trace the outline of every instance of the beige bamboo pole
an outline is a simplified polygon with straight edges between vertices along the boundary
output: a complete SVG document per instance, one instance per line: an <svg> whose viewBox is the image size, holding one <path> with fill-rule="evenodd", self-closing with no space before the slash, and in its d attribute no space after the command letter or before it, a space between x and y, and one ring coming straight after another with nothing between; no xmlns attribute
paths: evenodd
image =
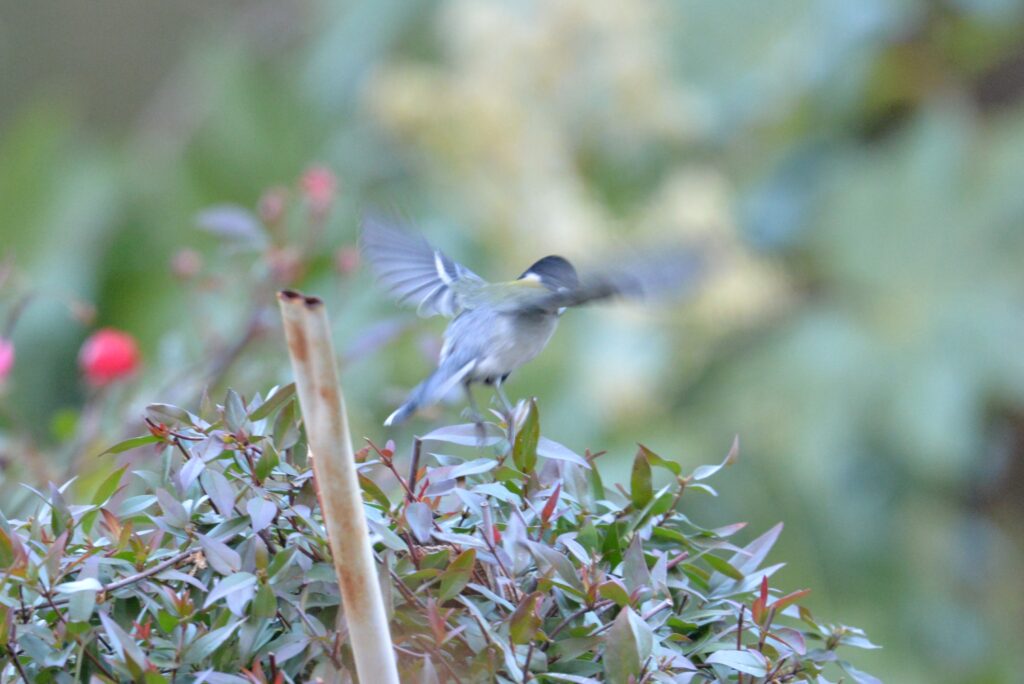
<svg viewBox="0 0 1024 684"><path fill-rule="evenodd" d="M332 340L325 308L321 300L291 291L282 291L278 295L297 391L313 462L314 475L339 584L359 680L365 684L399 684L393 648L365 517L343 397L339 385Z"/></svg>

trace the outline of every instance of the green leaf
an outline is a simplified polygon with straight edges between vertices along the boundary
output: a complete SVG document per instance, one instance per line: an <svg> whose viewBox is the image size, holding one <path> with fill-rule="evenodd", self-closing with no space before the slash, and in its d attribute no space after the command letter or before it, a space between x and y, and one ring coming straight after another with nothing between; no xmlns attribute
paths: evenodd
<svg viewBox="0 0 1024 684"><path fill-rule="evenodd" d="M537 456L537 450L540 434L539 417L535 398L530 403L527 415L515 436L513 448L513 461L518 469L522 472L528 474L532 472L536 464Z"/></svg>
<svg viewBox="0 0 1024 684"><path fill-rule="evenodd" d="M124 474L128 467L128 464L111 473L99 486L91 499L91 503L96 506L102 506L106 504L113 495L117 492ZM100 513L98 508L82 516L80 527L87 532L91 530L96 517Z"/></svg>
<svg viewBox="0 0 1024 684"><path fill-rule="evenodd" d="M725 467L734 463L738 459L739 449L739 437L736 436L729 451L723 461L717 465L704 465L700 466L694 470L691 476L692 480L702 480L712 476Z"/></svg>
<svg viewBox="0 0 1024 684"><path fill-rule="evenodd" d="M240 395L234 389L228 389L224 405L224 416L225 424L231 432L237 433L246 423L248 419L244 403Z"/></svg>
<svg viewBox="0 0 1024 684"><path fill-rule="evenodd" d="M537 604L543 598L544 594L540 592L534 592L523 599L514 612L510 621L510 639L513 644L526 644L533 640L541 624L541 619L537 612Z"/></svg>
<svg viewBox="0 0 1024 684"><path fill-rule="evenodd" d="M745 575L727 561L710 553L703 556L703 560L715 570L733 579L740 580L744 579Z"/></svg>
<svg viewBox="0 0 1024 684"><path fill-rule="evenodd" d="M227 640L242 623L241 619L229 625L215 629L203 635L190 644L183 657L183 663L187 665L199 663L205 660L210 656Z"/></svg>
<svg viewBox="0 0 1024 684"><path fill-rule="evenodd" d="M381 505L385 511L389 511L391 507L390 501L382 489L378 486L376 482L369 477L361 473L358 473L358 480L362 491L372 499Z"/></svg>
<svg viewBox="0 0 1024 684"><path fill-rule="evenodd" d="M639 450L643 452L651 466L660 467L666 469L676 476L680 475L682 471L682 466L677 462L665 459L661 457L642 444L638 444Z"/></svg>
<svg viewBox="0 0 1024 684"><path fill-rule="evenodd" d="M186 410L173 405L160 403L153 403L146 406L146 412L152 421L172 425L176 423L187 424L191 424L191 418Z"/></svg>
<svg viewBox="0 0 1024 684"><path fill-rule="evenodd" d="M621 610L605 636L605 650L602 658L606 680L610 684L630 684L631 680L638 680L644 663L650 654L653 646L653 636L649 627L629 606Z"/></svg>
<svg viewBox="0 0 1024 684"><path fill-rule="evenodd" d="M275 617L277 610L277 600L273 588L268 584L261 584L251 605L250 613L252 617L259 619L269 619Z"/></svg>
<svg viewBox="0 0 1024 684"><path fill-rule="evenodd" d="M624 533L624 523L621 521L617 521L603 527L604 536L604 542L602 546L602 554L611 567L614 567L621 562L623 555L622 545Z"/></svg>
<svg viewBox="0 0 1024 684"><path fill-rule="evenodd" d="M598 585L598 594L603 598L612 600L619 606L624 608L630 606L630 599L628 591L625 588L618 580L609 580Z"/></svg>
<svg viewBox="0 0 1024 684"><path fill-rule="evenodd" d="M443 603L457 596L469 581L472 575L476 557L476 549L469 549L460 553L444 572L440 575L439 602Z"/></svg>
<svg viewBox="0 0 1024 684"><path fill-rule="evenodd" d="M61 492L52 482L50 485L50 497L49 502L51 506L51 518L52 528L55 535L59 535L72 526L74 522L71 512Z"/></svg>
<svg viewBox="0 0 1024 684"><path fill-rule="evenodd" d="M234 506L236 492L223 473L212 467L204 470L200 476L200 483L217 512L226 517L230 517Z"/></svg>
<svg viewBox="0 0 1024 684"><path fill-rule="evenodd" d="M465 446L477 446L481 444L478 424L468 423L439 428L421 437L421 441L440 441ZM482 442L482 446L489 446L499 443L504 437L492 424L484 423L485 435Z"/></svg>
<svg viewBox="0 0 1024 684"><path fill-rule="evenodd" d="M405 512L405 517L409 528L418 542L424 544L430 540L433 528L433 514L430 508L425 503L419 502L413 502L408 505Z"/></svg>
<svg viewBox="0 0 1024 684"><path fill-rule="evenodd" d="M156 496L149 494L135 496L126 498L121 503L118 515L126 519L141 513L159 501Z"/></svg>
<svg viewBox="0 0 1024 684"><path fill-rule="evenodd" d="M591 465L581 456L559 443L542 436L538 439L537 451L538 455L545 458L573 463L589 470Z"/></svg>
<svg viewBox="0 0 1024 684"><path fill-rule="evenodd" d="M746 650L720 650L713 653L705 659L705 663L723 665L733 670L758 677L764 677L767 673L769 664L765 656L756 651Z"/></svg>
<svg viewBox="0 0 1024 684"><path fill-rule="evenodd" d="M87 578L75 581L66 582L56 586L55 590L60 593L67 594L72 594L84 591L98 591L102 589L101 583L96 578Z"/></svg>
<svg viewBox="0 0 1024 684"><path fill-rule="evenodd" d="M222 542L202 534L197 534L198 539L209 564L214 570L223 575L228 575L239 572L241 568L241 558L239 554Z"/></svg>
<svg viewBox="0 0 1024 684"><path fill-rule="evenodd" d="M587 519L579 530L577 534L576 540L585 547L586 550L592 553L596 552L599 548L600 544L600 537L596 527L590 519Z"/></svg>
<svg viewBox="0 0 1024 684"><path fill-rule="evenodd" d="M730 558L730 563L745 575L753 574L759 567L777 540L783 528L783 524L779 523L750 543Z"/></svg>
<svg viewBox="0 0 1024 684"><path fill-rule="evenodd" d="M863 649L878 649L882 647L875 644L868 639L862 630L852 627L842 626L843 634L839 641L840 644ZM784 600L785 596L783 599L779 599L780 602Z"/></svg>
<svg viewBox="0 0 1024 684"><path fill-rule="evenodd" d="M653 497L652 476L651 466L644 449L640 449L635 456L631 476L631 500L636 509L643 509Z"/></svg>
<svg viewBox="0 0 1024 684"><path fill-rule="evenodd" d="M281 460L278 452L274 445L268 441L263 442L263 450L256 464L254 471L256 476L261 482L269 478Z"/></svg>
<svg viewBox="0 0 1024 684"><path fill-rule="evenodd" d="M259 532L269 526L277 514L278 510L277 506L270 500L257 496L255 496L246 503L246 511L250 517L250 519L254 532Z"/></svg>
<svg viewBox="0 0 1024 684"><path fill-rule="evenodd" d="M301 436L298 426L299 409L298 402L288 402L275 419L273 432L275 445L279 451L284 452L297 444Z"/></svg>
<svg viewBox="0 0 1024 684"><path fill-rule="evenodd" d="M128 439L118 443L101 452L98 456L101 456L120 453L146 445L156 443L161 440L155 436L150 434Z"/></svg>
<svg viewBox="0 0 1024 684"><path fill-rule="evenodd" d="M854 667L849 663L845 661L839 661L839 666L851 677L856 684L882 684L881 680L869 674L859 670Z"/></svg>
<svg viewBox="0 0 1024 684"><path fill-rule="evenodd" d="M526 542L531 552L538 563L538 567L543 573L547 573L549 568L554 570L557 577L563 581L568 587L574 590L582 597L586 591L573 564L565 554L547 545L534 542Z"/></svg>
<svg viewBox="0 0 1024 684"><path fill-rule="evenodd" d="M587 479L589 486L591 496L593 500L598 501L605 499L605 491L602 479L599 472L598 468L592 467L587 473Z"/></svg>
<svg viewBox="0 0 1024 684"><path fill-rule="evenodd" d="M271 395L258 407L253 410L249 416L250 420L257 421L267 417L289 400L295 395L296 388L294 382L280 388Z"/></svg>
<svg viewBox="0 0 1024 684"><path fill-rule="evenodd" d="M204 609L208 608L219 600L234 592L242 590L252 586L256 583L256 577L250 573L246 572L239 572L228 576L218 582L208 594L203 605Z"/></svg>
<svg viewBox="0 0 1024 684"><path fill-rule="evenodd" d="M600 681L591 677L567 674L563 674L550 672L541 673L542 681L565 682L572 684L600 684Z"/></svg>
<svg viewBox="0 0 1024 684"><path fill-rule="evenodd" d="M154 492L159 502L167 524L177 528L183 528L188 524L190 519L188 514L183 505L169 493L166 490L157 488Z"/></svg>
<svg viewBox="0 0 1024 684"><path fill-rule="evenodd" d="M98 592L95 590L87 590L74 593L70 596L68 604L68 620L73 623L79 623L88 622L91 618L96 604L96 600Z"/></svg>
<svg viewBox="0 0 1024 684"><path fill-rule="evenodd" d="M129 466L125 465L111 473L99 486L91 499L91 503L97 505L104 505L117 490L125 472Z"/></svg>
<svg viewBox="0 0 1024 684"><path fill-rule="evenodd" d="M634 534L632 539L623 557L623 576L627 589L632 593L639 589L648 589L653 590L653 581L647 565L639 534Z"/></svg>
<svg viewBox="0 0 1024 684"><path fill-rule="evenodd" d="M120 659L133 662L140 667L145 665L146 658L141 648L132 636L126 632L105 612L100 612L100 619L109 641Z"/></svg>

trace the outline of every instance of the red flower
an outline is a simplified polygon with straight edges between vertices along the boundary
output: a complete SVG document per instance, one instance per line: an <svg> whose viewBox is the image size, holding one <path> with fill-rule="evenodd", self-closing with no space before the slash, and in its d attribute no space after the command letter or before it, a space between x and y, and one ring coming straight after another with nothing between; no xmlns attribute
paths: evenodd
<svg viewBox="0 0 1024 684"><path fill-rule="evenodd" d="M105 328L96 332L85 341L79 353L79 365L89 383L95 386L105 385L134 373L140 365L140 354L135 339L127 333L111 328Z"/></svg>
<svg viewBox="0 0 1024 684"><path fill-rule="evenodd" d="M313 166L306 170L301 179L300 184L303 194L309 203L313 213L324 214L332 205L336 194L337 182L334 173L325 166Z"/></svg>
<svg viewBox="0 0 1024 684"><path fill-rule="evenodd" d="M15 357L15 349L12 341L0 336L0 384L4 381L14 365Z"/></svg>

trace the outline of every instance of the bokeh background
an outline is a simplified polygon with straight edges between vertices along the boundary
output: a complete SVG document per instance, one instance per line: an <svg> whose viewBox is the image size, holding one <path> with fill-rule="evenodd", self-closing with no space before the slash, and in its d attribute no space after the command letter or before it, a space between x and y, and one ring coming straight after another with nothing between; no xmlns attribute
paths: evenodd
<svg viewBox="0 0 1024 684"><path fill-rule="evenodd" d="M730 256L696 296L682 305L597 307L568 315L549 349L508 384L511 395L539 397L544 433L576 449L607 449L606 468L624 474L637 441L689 464L717 461L739 433L742 461L718 479L719 499L695 493L689 504L710 522L749 521L756 532L786 522L775 557L788 562L779 586L814 588L808 604L818 616L864 627L883 650L858 655L857 665L891 683L1021 682L1024 593L1024 10L1014 0L651 0L354 0L350 2L157 0L0 0L0 336L14 340L16 361L0 392L4 511L12 515L29 495L18 483L96 479L111 467L92 455L119 438L140 433L141 407L152 400L193 406L232 385L247 395L289 378L270 293L285 283L321 293L332 307L355 431L383 439L380 421L430 366L442 324L398 309L373 288L353 249L362 208L385 207L412 218L434 241L487 277L514 277L532 260L554 250L585 263L635 243L681 238L713 240ZM83 339L100 326L117 326L139 339L145 364L135 378L99 389L83 381L75 360ZM401 440L459 412L457 404L420 417L394 435Z"/></svg>

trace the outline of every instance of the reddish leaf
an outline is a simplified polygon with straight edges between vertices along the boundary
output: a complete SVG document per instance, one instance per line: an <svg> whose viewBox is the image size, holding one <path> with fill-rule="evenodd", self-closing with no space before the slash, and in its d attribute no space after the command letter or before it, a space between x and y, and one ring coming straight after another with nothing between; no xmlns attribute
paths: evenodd
<svg viewBox="0 0 1024 684"><path fill-rule="evenodd" d="M759 596L752 602L751 611L754 622L758 624L762 624L762 619L764 615L768 597L768 576L764 575L761 582Z"/></svg>
<svg viewBox="0 0 1024 684"><path fill-rule="evenodd" d="M447 632L446 620L439 608L435 599L429 598L426 605L428 622L430 626L436 643L440 645L444 643Z"/></svg>
<svg viewBox="0 0 1024 684"><path fill-rule="evenodd" d="M795 591L778 599L769 606L778 612L800 600L811 593L811 589L804 589L802 590Z"/></svg>
<svg viewBox="0 0 1024 684"><path fill-rule="evenodd" d="M541 624L541 620L537 612L538 603L543 596L542 592L534 592L525 598L516 609L510 620L510 639L513 644L525 644L530 642L534 637Z"/></svg>
<svg viewBox="0 0 1024 684"><path fill-rule="evenodd" d="M545 525L549 522L559 499L561 491L561 483L556 485L556 486L554 491L545 504L541 512L541 519Z"/></svg>

